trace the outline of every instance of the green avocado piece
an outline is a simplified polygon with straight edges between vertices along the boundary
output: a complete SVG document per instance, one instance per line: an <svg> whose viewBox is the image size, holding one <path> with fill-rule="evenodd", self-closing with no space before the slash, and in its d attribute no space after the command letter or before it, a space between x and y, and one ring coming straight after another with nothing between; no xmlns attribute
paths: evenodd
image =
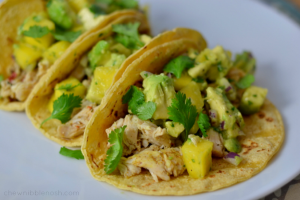
<svg viewBox="0 0 300 200"><path fill-rule="evenodd" d="M238 153L240 152L242 148L240 143L239 142L236 138L232 138L224 140L224 145L227 150L231 152Z"/></svg>
<svg viewBox="0 0 300 200"><path fill-rule="evenodd" d="M241 99L240 105L239 105L238 109L245 115L250 115L255 113L258 112L263 104L266 97L268 91L267 89L255 86L250 86L250 87L246 89Z"/></svg>
<svg viewBox="0 0 300 200"><path fill-rule="evenodd" d="M152 117L154 120L161 119L168 119L169 117L167 107L171 105L173 97L174 99L175 97L175 91L174 87L173 80L167 76L163 74L159 74L161 75L149 75L144 79L143 83L145 98L146 102L151 101L155 103L156 105L156 110Z"/></svg>
<svg viewBox="0 0 300 200"><path fill-rule="evenodd" d="M234 138L238 136L239 135L240 127L241 129L244 125L244 121L242 116L238 109L235 108L231 103L223 92L223 90L219 88L213 89L215 88L209 87L206 89L207 95L206 100L210 107L210 109L215 110L217 113L216 125L215 123L214 126L218 126L224 133L224 138Z"/></svg>
<svg viewBox="0 0 300 200"><path fill-rule="evenodd" d="M232 66L231 57L230 59L231 55L228 51L224 50L222 46L217 46L213 49L206 49L199 54L196 58L196 63L195 67L191 68L188 70L188 74L193 78L202 77L207 77L209 80L214 81L219 78L225 77L229 70Z"/></svg>
<svg viewBox="0 0 300 200"><path fill-rule="evenodd" d="M111 53L110 59L106 62L104 66L113 67L117 67L119 68L123 63L126 59L126 56L122 54L115 53Z"/></svg>
<svg viewBox="0 0 300 200"><path fill-rule="evenodd" d="M47 11L51 20L60 27L64 29L68 29L72 28L72 27L75 22L75 14L72 10L67 1L63 0L50 0L47 4Z"/></svg>
<svg viewBox="0 0 300 200"><path fill-rule="evenodd" d="M90 63L90 67L93 69L94 69L98 66L103 66L109 59L110 61L110 52L107 52L108 48L109 48L109 44L107 41L103 40L101 40L95 45L89 53L88 55L88 59Z"/></svg>
<svg viewBox="0 0 300 200"><path fill-rule="evenodd" d="M183 124L176 122L167 121L166 123L165 121L165 126L167 130L167 133L173 137L177 138L184 130L185 129L183 125Z"/></svg>
<svg viewBox="0 0 300 200"><path fill-rule="evenodd" d="M241 54L237 54L234 62L233 66L242 70L247 74L249 73L252 74L255 72L256 66L256 61L253 57L251 53L252 52L245 51Z"/></svg>

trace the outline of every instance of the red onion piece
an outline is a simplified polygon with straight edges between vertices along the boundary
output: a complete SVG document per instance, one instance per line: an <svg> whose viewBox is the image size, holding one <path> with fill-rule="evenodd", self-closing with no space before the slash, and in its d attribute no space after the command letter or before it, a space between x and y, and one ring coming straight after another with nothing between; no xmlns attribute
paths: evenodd
<svg viewBox="0 0 300 200"><path fill-rule="evenodd" d="M172 73L168 73L167 76L170 78L172 78Z"/></svg>
<svg viewBox="0 0 300 200"><path fill-rule="evenodd" d="M10 82L14 80L17 76L16 72L13 72L8 78Z"/></svg>
<svg viewBox="0 0 300 200"><path fill-rule="evenodd" d="M228 86L225 90L226 92L230 92L228 91L232 90L232 86Z"/></svg>
<svg viewBox="0 0 300 200"><path fill-rule="evenodd" d="M209 115L211 119L215 119L217 117L217 113L216 110L209 110Z"/></svg>
<svg viewBox="0 0 300 200"><path fill-rule="evenodd" d="M229 153L223 157L224 160L236 166L238 166L242 160L242 159L238 154L231 152Z"/></svg>
<svg viewBox="0 0 300 200"><path fill-rule="evenodd" d="M224 130L225 125L225 121L222 121L220 125L220 128Z"/></svg>

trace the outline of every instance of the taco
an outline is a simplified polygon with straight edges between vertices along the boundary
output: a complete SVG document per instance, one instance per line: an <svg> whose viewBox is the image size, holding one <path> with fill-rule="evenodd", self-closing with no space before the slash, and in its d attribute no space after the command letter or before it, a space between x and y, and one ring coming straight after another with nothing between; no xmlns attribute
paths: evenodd
<svg viewBox="0 0 300 200"><path fill-rule="evenodd" d="M106 182L122 189L149 195L188 195L220 189L246 180L258 173L265 168L268 162L280 148L284 138L284 128L281 116L275 106L266 97L268 89L252 86L256 62L251 53L245 52L237 55L235 61L231 61L231 53L220 46L210 49L203 49L201 36L193 39L187 36L172 42L163 44L146 52L133 62L136 63L127 68L120 79L112 86L93 115L85 130L82 152L92 175L97 180Z"/></svg>
<svg viewBox="0 0 300 200"><path fill-rule="evenodd" d="M81 40L92 32L94 27L98 29L105 26L109 20L113 19L118 16L122 16L133 11L138 9L138 5L135 0L123 1L124 0L103 1L102 3L85 0L51 0L47 1L41 0L5 0L0 6L0 25L3 30L0 34L0 46L1 50L0 61L0 109L11 111L23 111L28 97L33 88L47 71L60 57L68 48L72 48L71 44ZM128 9L124 13L119 10Z"/></svg>
<svg viewBox="0 0 300 200"><path fill-rule="evenodd" d="M149 26L145 15L136 11L122 11L125 15L114 14L106 20L106 25L99 29L95 29L87 36L74 44L49 71L47 75L42 79L34 89L28 99L26 110L27 115L35 127L39 129L46 137L64 146L81 146L84 129L95 108L100 104L103 97L112 83L122 75L122 70L128 66L140 53L145 51L145 49L138 50L151 40L149 33Z"/></svg>

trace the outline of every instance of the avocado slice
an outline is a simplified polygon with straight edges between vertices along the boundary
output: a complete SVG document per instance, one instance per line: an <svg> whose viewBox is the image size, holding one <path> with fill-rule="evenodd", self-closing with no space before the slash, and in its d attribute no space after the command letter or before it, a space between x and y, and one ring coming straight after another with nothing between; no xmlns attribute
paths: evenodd
<svg viewBox="0 0 300 200"><path fill-rule="evenodd" d="M240 152L242 148L240 143L239 142L236 138L232 138L224 140L224 145L226 149L230 152L238 153Z"/></svg>
<svg viewBox="0 0 300 200"><path fill-rule="evenodd" d="M240 106L239 104L239 109L242 113L246 115L250 115L255 113L258 112L263 104L266 97L268 91L267 89L255 86L250 86L250 87L246 89L241 99Z"/></svg>
<svg viewBox="0 0 300 200"><path fill-rule="evenodd" d="M244 121L242 116L238 109L235 108L231 103L223 92L223 90L219 88L213 89L215 88L209 87L206 89L207 95L206 100L210 107L210 109L215 110L217 113L216 125L222 130L224 134L223 135L224 138L234 138L238 136L239 134L240 129L244 126Z"/></svg>
<svg viewBox="0 0 300 200"><path fill-rule="evenodd" d="M67 1L61 0L50 0L47 4L47 9L50 19L56 24L60 27L67 30L68 29L72 28L72 27L75 22L75 14L72 10Z"/></svg>
<svg viewBox="0 0 300 200"><path fill-rule="evenodd" d="M155 103L156 105L156 110L154 114L153 113L153 118L154 120L161 119L168 119L169 117L167 107L171 105L173 97L174 99L175 97L175 91L174 87L173 80L167 76L163 74L159 74L161 75L149 75L144 79L143 83L145 98L146 102L151 101Z"/></svg>

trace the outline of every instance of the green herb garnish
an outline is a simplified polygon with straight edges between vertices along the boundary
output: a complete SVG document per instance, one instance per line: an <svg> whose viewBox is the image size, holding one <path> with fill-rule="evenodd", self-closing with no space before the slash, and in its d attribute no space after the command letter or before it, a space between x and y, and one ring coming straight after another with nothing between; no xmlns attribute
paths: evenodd
<svg viewBox="0 0 300 200"><path fill-rule="evenodd" d="M194 60L188 57L188 56L183 55L181 56L180 56L171 60L164 68L163 70L166 72L172 73L173 74L178 78L180 78L182 73L185 69L188 69L194 67Z"/></svg>
<svg viewBox="0 0 300 200"><path fill-rule="evenodd" d="M207 130L211 127L210 120L207 114L202 113L202 110L199 115L198 121L197 122L200 129L202 133L203 137L207 137L207 133L206 135Z"/></svg>
<svg viewBox="0 0 300 200"><path fill-rule="evenodd" d="M67 41L71 43L72 43L83 33L80 31L67 31L60 29L57 27L55 31L52 32L53 35L56 40L63 41Z"/></svg>
<svg viewBox="0 0 300 200"><path fill-rule="evenodd" d="M204 83L205 80L203 79L205 78L200 77L194 78L191 80L197 83Z"/></svg>
<svg viewBox="0 0 300 200"><path fill-rule="evenodd" d="M245 89L251 86L251 84L255 81L255 77L253 75L249 74L245 76L236 83L236 86L241 89Z"/></svg>
<svg viewBox="0 0 300 200"><path fill-rule="evenodd" d="M173 120L171 121L182 123L185 128L185 133L183 136L185 142L188 138L188 135L190 130L193 126L196 120L197 114L197 110L195 106L191 104L191 99L187 99L185 94L179 92L175 94L175 98L172 99L172 104L168 108L169 119Z"/></svg>
<svg viewBox="0 0 300 200"><path fill-rule="evenodd" d="M24 31L23 30L23 35L34 38L40 38L48 34L49 32L50 34L50 29L49 31L48 27L43 27L35 25L36 26L32 26L28 29L30 30Z"/></svg>
<svg viewBox="0 0 300 200"><path fill-rule="evenodd" d="M47 121L51 119L56 119L60 120L63 124L69 121L74 108L79 107L81 107L81 103L82 99L78 96L74 96L74 94L66 95L68 94L63 94L55 101L54 102L53 107L53 111L50 117L44 120L41 124L41 126Z"/></svg>
<svg viewBox="0 0 300 200"><path fill-rule="evenodd" d="M61 86L54 90L61 90L70 91L79 86L83 84L79 83L79 84L72 86L72 84L71 83L67 84Z"/></svg>
<svg viewBox="0 0 300 200"><path fill-rule="evenodd" d="M126 47L130 49L137 49L141 48L144 44L139 38L138 26L139 28L140 23L137 22L136 23L120 24L116 24L112 25L113 29L113 32L117 33L115 37L115 40L120 43Z"/></svg>
<svg viewBox="0 0 300 200"><path fill-rule="evenodd" d="M108 149L106 153L107 155L106 159L103 161L105 162L104 169L106 173L107 174L111 174L117 167L119 162L120 162L123 152L123 146L122 144L124 132L126 128L126 126L123 126L123 127L114 130L109 134L109 138L108 141L112 146Z"/></svg>
<svg viewBox="0 0 300 200"><path fill-rule="evenodd" d="M81 151L82 150L73 150L63 147L61 148L59 153L64 156L65 156L77 159L79 160L80 159L84 159L84 157Z"/></svg>
<svg viewBox="0 0 300 200"><path fill-rule="evenodd" d="M131 87L125 95L124 95L122 100L123 104L128 103L128 108L130 109L133 114L137 115L140 119L145 120L147 120L151 118L156 110L156 104L153 102L152 101L146 102L145 101L144 93L134 86L131 86Z"/></svg>

